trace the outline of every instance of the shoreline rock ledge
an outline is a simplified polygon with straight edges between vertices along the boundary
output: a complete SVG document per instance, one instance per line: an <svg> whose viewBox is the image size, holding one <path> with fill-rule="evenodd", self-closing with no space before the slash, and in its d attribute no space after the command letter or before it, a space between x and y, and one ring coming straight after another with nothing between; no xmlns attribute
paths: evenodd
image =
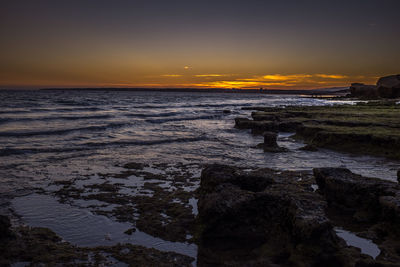
<svg viewBox="0 0 400 267"><path fill-rule="evenodd" d="M326 170L315 171L322 189L314 193L315 183L315 177L309 172L303 172L277 171L269 169L260 169L252 171L246 171L236 167L221 165L210 165L202 171L199 193L198 238L199 243L198 260L198 266L372 266L396 266L397 259L393 250L385 251L375 260L370 256L361 253L359 248L348 246L344 240L337 235L334 228L338 224L326 214L330 205L337 200L326 199L326 195L330 196L328 189L345 193L347 184L328 187L330 179L325 176ZM349 189L358 198L368 198L371 191L361 192L354 192ZM397 190L396 184L383 182L380 186L390 190ZM354 177L351 172L346 172L340 177ZM387 200L390 207L395 201ZM360 183L366 182L361 178ZM385 242L384 238L379 241Z"/></svg>

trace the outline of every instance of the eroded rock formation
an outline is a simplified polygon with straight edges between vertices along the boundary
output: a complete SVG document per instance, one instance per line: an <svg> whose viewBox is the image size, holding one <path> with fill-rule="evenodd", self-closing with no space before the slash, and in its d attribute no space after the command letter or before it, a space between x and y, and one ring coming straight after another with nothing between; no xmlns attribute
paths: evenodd
<svg viewBox="0 0 400 267"><path fill-rule="evenodd" d="M315 169L314 173L320 189L315 193L311 186L315 181L311 174L296 172L279 172L269 169L263 169L247 172L235 167L220 165L213 165L204 169L201 176L201 183L198 206L199 210L199 249L198 260L199 266L395 266L400 259L397 250L400 245L395 230L398 225L399 203L398 191L400 186L396 183L362 177L352 173L348 170L331 168ZM372 257L360 253L359 249L347 245L345 241L336 234L334 226L343 221L348 221L365 231L358 233L376 241L382 251L375 261ZM335 221L335 216L331 217L327 212L333 207L342 210L339 221ZM366 218L362 223L357 219L361 214Z"/></svg>
<svg viewBox="0 0 400 267"><path fill-rule="evenodd" d="M368 259L367 255L362 257L356 249L348 248L343 240L337 236L330 221L325 213L326 202L322 196L313 192L311 185L313 178L303 173L297 173L287 172L281 173L268 169L264 169L247 173L235 167L219 165L212 165L203 170L201 178L201 184L199 202L199 221L201 230L199 252L199 266L213 266L217 265L230 266L339 266L351 266L346 264L355 260Z"/></svg>

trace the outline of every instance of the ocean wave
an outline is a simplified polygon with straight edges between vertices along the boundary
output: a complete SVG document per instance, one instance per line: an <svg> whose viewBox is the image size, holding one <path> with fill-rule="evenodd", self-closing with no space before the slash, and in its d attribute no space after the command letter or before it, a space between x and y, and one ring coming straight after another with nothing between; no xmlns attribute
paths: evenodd
<svg viewBox="0 0 400 267"><path fill-rule="evenodd" d="M86 150L86 148L78 147L74 148L25 148L18 149L14 148L8 148L0 149L0 157L2 157L14 155L31 154L44 153L64 153L81 151Z"/></svg>
<svg viewBox="0 0 400 267"><path fill-rule="evenodd" d="M208 139L205 135L201 135L196 137L189 137L166 139L149 140L145 140L139 141L140 140L128 141L100 142L91 142L85 143L75 147L67 147L57 148L51 147L47 148L23 148L19 149L15 148L8 148L0 149L0 157L4 157L14 155L30 154L47 153L66 153L84 151L101 148L107 147L124 146L143 146L165 144L204 141Z"/></svg>
<svg viewBox="0 0 400 267"><path fill-rule="evenodd" d="M56 108L34 108L27 111L28 112L67 112L86 111L97 111L104 110L98 107L78 107L70 108L58 107Z"/></svg>
<svg viewBox="0 0 400 267"><path fill-rule="evenodd" d="M187 105L171 106L170 104L160 105L149 105L137 106L137 108L144 109L157 109L176 108L213 108L217 107L221 108L226 107L236 107L249 106L254 105L251 103L223 103L219 104L193 104Z"/></svg>
<svg viewBox="0 0 400 267"><path fill-rule="evenodd" d="M188 106L186 107L221 107L219 108L226 107L236 107L241 106L239 107L246 106L250 106L253 104L245 103L240 103L236 104L232 103L225 103L223 104L200 104Z"/></svg>
<svg viewBox="0 0 400 267"><path fill-rule="evenodd" d="M68 112L87 111L100 111L104 109L97 107L83 107L67 108L63 107L49 108L33 108L25 107L27 109L23 110L15 109L17 110L9 109L0 111L0 114L28 114L33 112L37 113L52 112Z"/></svg>
<svg viewBox="0 0 400 267"><path fill-rule="evenodd" d="M2 110L1 112L0 110L0 114L19 114L27 113L31 112L28 110Z"/></svg>
<svg viewBox="0 0 400 267"><path fill-rule="evenodd" d="M130 113L125 116L132 117L146 118L153 117L167 117L174 116L182 113L180 112L167 112L163 113Z"/></svg>
<svg viewBox="0 0 400 267"><path fill-rule="evenodd" d="M65 120L79 120L100 119L108 119L114 117L110 115L90 115L88 116L59 116L39 117L30 117L22 118L24 117L16 118L0 118L0 124L8 123L13 122L26 122L33 121L37 122L44 121Z"/></svg>
<svg viewBox="0 0 400 267"><path fill-rule="evenodd" d="M96 126L90 126L77 128L61 129L53 130L41 131L19 132L0 132L0 137L23 137L38 136L42 135L46 136L51 135L61 135L79 131L98 131L105 130L109 128L115 128L122 127L127 125L127 123L109 123L111 124Z"/></svg>
<svg viewBox="0 0 400 267"><path fill-rule="evenodd" d="M204 116L186 117L173 118L159 119L147 119L146 122L153 123L161 123L177 121L199 120L206 119L215 119L222 116L218 115L204 115Z"/></svg>
<svg viewBox="0 0 400 267"><path fill-rule="evenodd" d="M165 144L172 143L180 143L189 142L204 141L208 139L205 135L199 135L201 136L194 137L172 138L168 139L146 140L123 141L103 142L91 142L83 144L86 146L97 147L113 146L130 145L132 145L142 146L149 145Z"/></svg>

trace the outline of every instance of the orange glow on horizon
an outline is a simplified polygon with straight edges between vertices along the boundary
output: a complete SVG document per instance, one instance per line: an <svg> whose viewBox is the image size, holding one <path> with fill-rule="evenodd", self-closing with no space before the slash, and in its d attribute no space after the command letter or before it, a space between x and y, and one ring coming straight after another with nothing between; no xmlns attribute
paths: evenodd
<svg viewBox="0 0 400 267"><path fill-rule="evenodd" d="M367 77L365 76L351 76L335 74L291 74L285 75L281 74L251 75L236 78L238 74L160 74L162 75L144 77L138 82L128 80L121 82L117 81L103 82L70 82L66 80L35 79L27 80L0 80L1 87L6 88L76 88L83 87L93 88L97 87L102 88L109 88L113 87L120 88L195 88L221 88L228 89L232 88L243 89L255 89L259 88L270 89L311 89L327 87L347 87L354 82L362 82L368 84L373 84L378 80L376 76Z"/></svg>

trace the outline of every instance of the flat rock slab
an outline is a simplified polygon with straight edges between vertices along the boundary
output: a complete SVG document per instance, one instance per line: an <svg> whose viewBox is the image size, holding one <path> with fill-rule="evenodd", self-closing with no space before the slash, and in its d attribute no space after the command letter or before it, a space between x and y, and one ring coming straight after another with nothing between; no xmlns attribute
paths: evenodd
<svg viewBox="0 0 400 267"><path fill-rule="evenodd" d="M361 103L354 105L314 106L290 106L282 108L263 107L256 107L251 109L259 111L251 113L252 120L247 118L235 118L235 127L241 129L251 129L252 134L262 134L266 131L271 132L296 132L296 138L303 139L306 143L315 147L321 147L353 153L375 155L389 158L400 159L400 106L394 100L390 100L377 102Z"/></svg>

